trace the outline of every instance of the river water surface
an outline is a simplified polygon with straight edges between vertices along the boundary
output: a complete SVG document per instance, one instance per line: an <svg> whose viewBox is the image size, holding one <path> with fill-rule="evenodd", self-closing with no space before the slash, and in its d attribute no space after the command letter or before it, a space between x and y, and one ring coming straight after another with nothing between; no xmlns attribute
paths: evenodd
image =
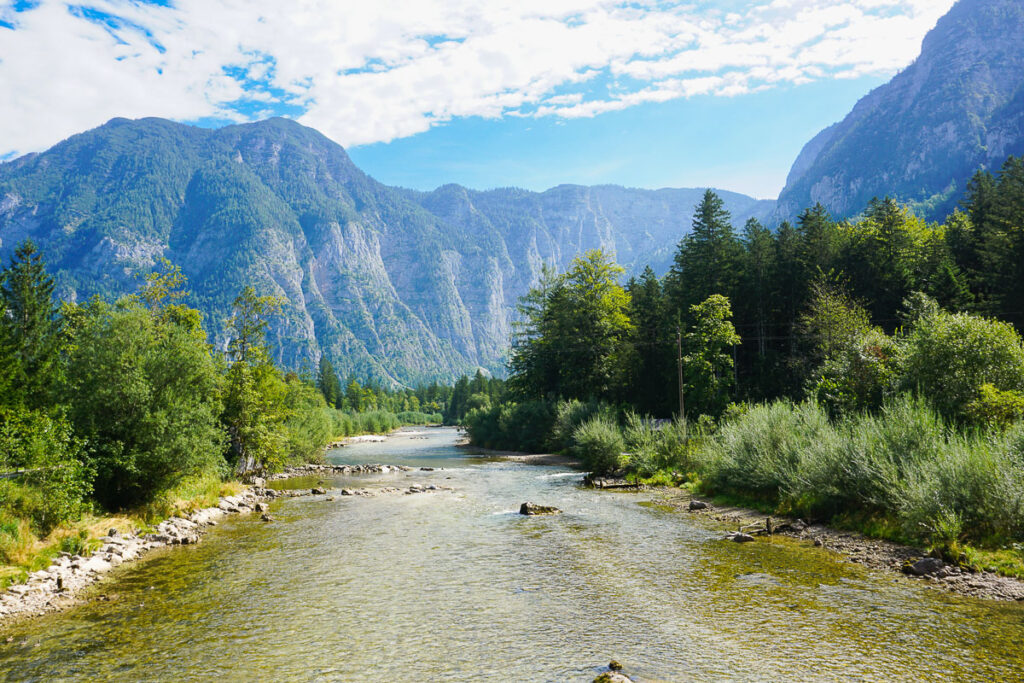
<svg viewBox="0 0 1024 683"><path fill-rule="evenodd" d="M206 535L200 545L161 551L119 571L95 591L109 598L14 626L0 643L0 672L7 680L168 681L589 681L614 657L642 681L741 680L1024 680L1024 607L950 596L887 573L872 572L804 542L779 538L741 545L721 540L721 528L703 518L667 511L652 494L608 493L582 489L574 471L478 458L455 446L455 430L430 429L375 444L356 444L330 453L332 462L403 464L436 470L340 478L325 482L332 487L395 486L416 482L454 487L455 492L375 497L298 498L275 502L270 525L253 517L229 519ZM524 500L561 507L563 516L524 518L515 513Z"/></svg>

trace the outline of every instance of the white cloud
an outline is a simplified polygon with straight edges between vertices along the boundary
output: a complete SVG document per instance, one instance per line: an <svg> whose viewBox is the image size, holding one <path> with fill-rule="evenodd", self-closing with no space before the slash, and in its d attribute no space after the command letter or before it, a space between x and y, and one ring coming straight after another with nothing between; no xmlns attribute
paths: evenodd
<svg viewBox="0 0 1024 683"><path fill-rule="evenodd" d="M454 117L555 116L568 119L699 94L731 96L782 84L896 71L917 55L922 37L955 0L748 0L746 11L697 10L692 3L628 2L617 0L379 0L356 2L349 0L175 0L170 8L137 0L40 0L33 9L15 13L12 0L0 0L0 20L16 28L0 28L0 79L6 95L0 101L0 154L32 152L115 116L163 116L184 121L208 117L242 120L264 114L268 105L288 105L300 120L348 146L410 136Z"/></svg>

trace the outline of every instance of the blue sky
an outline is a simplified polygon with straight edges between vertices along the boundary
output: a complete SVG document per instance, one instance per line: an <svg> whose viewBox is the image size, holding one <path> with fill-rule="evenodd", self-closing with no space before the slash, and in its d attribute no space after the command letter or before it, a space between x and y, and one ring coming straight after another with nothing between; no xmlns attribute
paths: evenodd
<svg viewBox="0 0 1024 683"><path fill-rule="evenodd" d="M6 85L0 109L0 159L37 151L114 117L158 116L205 125L255 120L276 114L292 117L346 146L358 164L383 182L423 189L454 181L476 188L514 185L540 190L561 183L614 183L638 187L714 186L762 197L776 196L800 147L821 128L843 117L859 98L914 60L924 35L955 0L517 0L292 0L285 5L276 0L0 0L0 81Z"/></svg>

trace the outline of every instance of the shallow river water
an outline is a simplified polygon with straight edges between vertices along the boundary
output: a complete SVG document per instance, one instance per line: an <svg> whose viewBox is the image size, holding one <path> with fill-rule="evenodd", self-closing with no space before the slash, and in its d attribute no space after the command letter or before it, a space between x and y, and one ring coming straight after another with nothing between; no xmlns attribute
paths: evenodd
<svg viewBox="0 0 1024 683"><path fill-rule="evenodd" d="M7 628L0 643L0 672L6 680L231 681L591 681L610 659L619 659L634 678L645 681L738 680L1024 680L1024 606L954 597L882 572L872 572L804 542L781 538L740 545L721 540L721 529L705 519L668 511L650 494L596 492L578 487L580 475L566 470L477 458L454 446L455 430L433 428L378 444L356 444L330 453L333 462L401 464L439 469L328 480L330 487L389 486L416 482L452 486L456 491L408 496L300 498L273 503L274 523L264 524L254 517L225 520L198 545L161 551L119 571L95 591L109 598ZM560 507L564 515L526 518L515 513L524 500Z"/></svg>

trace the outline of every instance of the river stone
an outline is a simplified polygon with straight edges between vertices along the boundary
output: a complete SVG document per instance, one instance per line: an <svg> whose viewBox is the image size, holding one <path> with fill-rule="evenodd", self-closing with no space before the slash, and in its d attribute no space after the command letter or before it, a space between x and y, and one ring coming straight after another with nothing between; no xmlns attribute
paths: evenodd
<svg viewBox="0 0 1024 683"><path fill-rule="evenodd" d="M689 503L689 510L693 511L706 509L709 507L707 503L703 501L697 500L691 500Z"/></svg>
<svg viewBox="0 0 1024 683"><path fill-rule="evenodd" d="M314 495L321 495L326 494L326 489L318 487L314 487L316 488L311 489L311 494Z"/></svg>
<svg viewBox="0 0 1024 683"><path fill-rule="evenodd" d="M520 506L519 514L528 516L547 515L558 514L562 512L558 508L551 506L545 506L539 505L529 502L525 502Z"/></svg>
<svg viewBox="0 0 1024 683"><path fill-rule="evenodd" d="M618 671L608 671L610 672L605 672L599 675L595 678L593 683L632 683L633 679Z"/></svg>
<svg viewBox="0 0 1024 683"><path fill-rule="evenodd" d="M926 557L908 565L904 569L905 573L920 576L925 576L937 573L945 566L943 561L936 558Z"/></svg>
<svg viewBox="0 0 1024 683"><path fill-rule="evenodd" d="M754 537L748 534L741 532L736 532L730 536L729 539L737 543L746 543L755 541Z"/></svg>

